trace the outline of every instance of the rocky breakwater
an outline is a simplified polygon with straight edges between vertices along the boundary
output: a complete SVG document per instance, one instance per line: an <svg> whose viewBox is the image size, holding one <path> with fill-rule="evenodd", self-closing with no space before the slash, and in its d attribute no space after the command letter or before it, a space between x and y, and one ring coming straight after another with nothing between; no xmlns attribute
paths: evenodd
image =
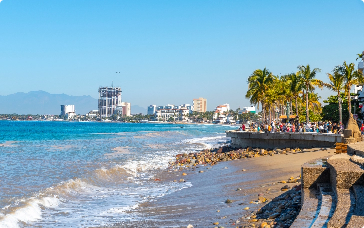
<svg viewBox="0 0 364 228"><path fill-rule="evenodd" d="M219 148L202 150L201 152L180 154L176 154L176 160L170 163L171 166L189 167L192 166L207 164L213 165L219 162L241 159L253 158L263 156L272 156L276 154L286 154L286 155L299 153L308 152L308 150L303 150L299 148L291 149L292 148L280 149L276 149L270 150L255 148L254 149L250 147L243 149L235 149L229 146L225 146Z"/></svg>
<svg viewBox="0 0 364 228"><path fill-rule="evenodd" d="M262 227L267 228L274 227L281 228L290 227L293 222L299 213L301 209L301 187L302 186L298 185L289 190L275 198L257 211L252 213L251 215L245 219L249 219L250 224L245 226L239 226L242 227Z"/></svg>

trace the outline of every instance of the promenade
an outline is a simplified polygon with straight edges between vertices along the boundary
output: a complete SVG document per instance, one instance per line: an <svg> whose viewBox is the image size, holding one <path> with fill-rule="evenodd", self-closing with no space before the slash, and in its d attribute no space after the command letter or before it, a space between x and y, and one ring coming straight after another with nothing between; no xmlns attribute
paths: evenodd
<svg viewBox="0 0 364 228"><path fill-rule="evenodd" d="M341 143L343 140L343 136L340 134L331 134L313 133L309 132L305 133L283 132L268 133L252 132L234 130L226 131L226 136L231 138L231 146L235 148L257 147L259 148L268 149L281 148L279 149L288 148L298 148L329 147L334 147L337 142Z"/></svg>

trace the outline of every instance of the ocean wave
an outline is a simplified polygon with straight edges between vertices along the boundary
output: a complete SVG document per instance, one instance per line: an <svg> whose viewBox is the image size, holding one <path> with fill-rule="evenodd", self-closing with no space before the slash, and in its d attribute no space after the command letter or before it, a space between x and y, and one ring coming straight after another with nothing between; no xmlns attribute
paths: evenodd
<svg viewBox="0 0 364 228"><path fill-rule="evenodd" d="M21 222L27 223L36 221L42 218L42 208L54 208L58 206L60 202L57 197L43 197L39 198L32 198L27 201L23 206L12 208L10 213L4 215L0 220L0 227L7 228L16 228L20 227L19 224Z"/></svg>
<svg viewBox="0 0 364 228"><path fill-rule="evenodd" d="M207 137L203 137L188 139L182 141L182 143L192 144L196 144L201 145L206 149L211 149L220 146L221 143L226 143L227 139L227 138L224 134L220 134L222 135Z"/></svg>

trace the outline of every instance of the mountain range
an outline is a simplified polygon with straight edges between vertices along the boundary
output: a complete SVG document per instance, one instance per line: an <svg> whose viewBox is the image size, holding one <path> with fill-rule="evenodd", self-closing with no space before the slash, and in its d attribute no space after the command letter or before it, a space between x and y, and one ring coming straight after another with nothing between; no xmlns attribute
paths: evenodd
<svg viewBox="0 0 364 228"><path fill-rule="evenodd" d="M43 91L32 91L27 93L20 92L4 96L0 96L0 114L11 114L15 113L20 114L44 114L59 115L61 111L60 105L75 105L75 109L77 114L85 114L92 110L97 109L97 99L90 96L72 96L64 94L51 94L47 92ZM131 108L131 113L141 113L146 114L146 109L136 105L132 105Z"/></svg>

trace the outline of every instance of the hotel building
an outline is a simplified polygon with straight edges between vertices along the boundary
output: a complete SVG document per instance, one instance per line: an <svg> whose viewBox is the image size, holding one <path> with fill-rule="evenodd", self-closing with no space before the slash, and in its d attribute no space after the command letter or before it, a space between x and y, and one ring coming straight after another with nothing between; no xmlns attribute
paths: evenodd
<svg viewBox="0 0 364 228"><path fill-rule="evenodd" d="M197 99L193 99L193 109L194 107L193 111L200 112L206 112L207 108L207 99L203 98L199 98Z"/></svg>

